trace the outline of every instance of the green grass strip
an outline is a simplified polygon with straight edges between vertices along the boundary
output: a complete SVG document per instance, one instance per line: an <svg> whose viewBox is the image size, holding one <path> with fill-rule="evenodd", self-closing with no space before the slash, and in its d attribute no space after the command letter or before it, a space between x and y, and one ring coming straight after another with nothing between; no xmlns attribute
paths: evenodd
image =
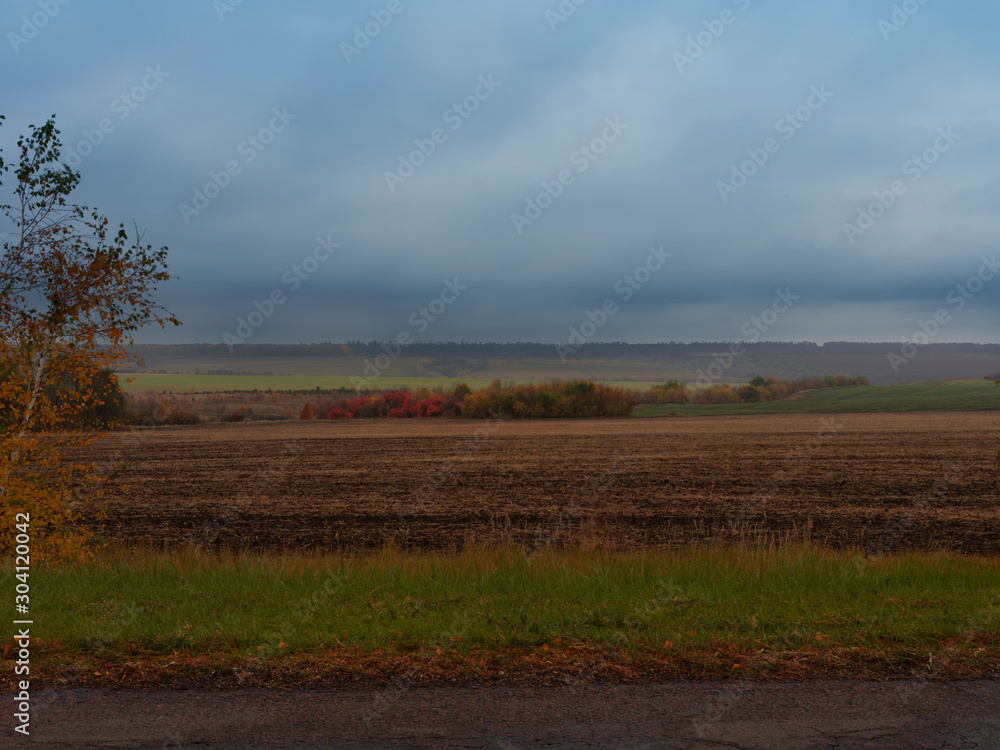
<svg viewBox="0 0 1000 750"><path fill-rule="evenodd" d="M720 404L669 404L636 406L632 417L698 415L819 413L869 413L890 412L1000 410L1000 388L994 387L994 382L983 380L957 380L953 381L911 383L887 386L867 386L827 388L806 392L786 400L756 403Z"/></svg>
<svg viewBox="0 0 1000 750"><path fill-rule="evenodd" d="M197 552L108 551L87 566L32 572L31 613L35 642L55 641L84 655L112 652L124 643L151 653L193 652L211 646L254 656L311 651L330 644L375 648L405 648L447 643L450 648L508 648L569 641L613 645L624 653L656 643L685 648L708 648L721 641L783 650L820 645L918 649L950 637L1000 631L1000 561L943 554L905 554L874 558L800 545L767 548L711 547L670 552L619 554L578 550L548 552L529 558L516 551L478 548L452 554L412 554L391 550L365 555L234 556ZM0 576L3 586L13 592L15 581L9 563Z"/></svg>

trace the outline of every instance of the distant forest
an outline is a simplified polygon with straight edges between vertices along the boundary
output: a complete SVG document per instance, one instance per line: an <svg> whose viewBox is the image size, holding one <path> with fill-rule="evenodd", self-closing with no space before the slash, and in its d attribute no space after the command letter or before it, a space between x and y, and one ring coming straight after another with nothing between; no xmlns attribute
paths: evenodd
<svg viewBox="0 0 1000 750"><path fill-rule="evenodd" d="M137 356L170 356L227 358L368 356L381 354L389 344L376 341L351 341L341 344L330 343L281 345L275 344L253 344L235 345L232 355L225 344L140 345L132 348ZM414 342L402 348L403 357L458 357L472 359L499 359L522 358L547 359L558 358L554 343L517 342L513 343L433 342L426 343ZM677 356L708 355L729 349L730 342L716 342L637 344L611 342L584 344L574 351L577 359L611 359L638 360ZM898 342L871 343L831 342L820 345L810 342L761 342L743 344L746 354L759 357L790 355L884 355L886 351L900 348ZM943 354L1000 354L1000 344L938 343L921 346L921 350Z"/></svg>

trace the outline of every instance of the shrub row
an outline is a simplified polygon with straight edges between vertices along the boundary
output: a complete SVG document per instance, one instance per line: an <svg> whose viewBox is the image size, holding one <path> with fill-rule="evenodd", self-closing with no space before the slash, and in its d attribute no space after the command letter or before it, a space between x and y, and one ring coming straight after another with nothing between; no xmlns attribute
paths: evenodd
<svg viewBox="0 0 1000 750"><path fill-rule="evenodd" d="M772 376L756 376L745 386L735 388L722 385L712 385L702 389L689 388L683 381L672 380L636 395L636 404L681 404L685 403L706 404L720 404L745 403L780 400L804 390L823 388L868 385L868 379L863 376L850 377L840 374L823 377L803 378L797 381L779 380Z"/></svg>
<svg viewBox="0 0 1000 750"><path fill-rule="evenodd" d="M327 419L445 417L483 418L503 416L517 418L565 418L623 416L632 413L634 399L628 391L581 380L557 381L526 385L505 384L497 379L487 387L474 392L464 383L451 390L438 388L413 391L399 390L365 393L316 405L306 404L300 415L301 420L316 417Z"/></svg>

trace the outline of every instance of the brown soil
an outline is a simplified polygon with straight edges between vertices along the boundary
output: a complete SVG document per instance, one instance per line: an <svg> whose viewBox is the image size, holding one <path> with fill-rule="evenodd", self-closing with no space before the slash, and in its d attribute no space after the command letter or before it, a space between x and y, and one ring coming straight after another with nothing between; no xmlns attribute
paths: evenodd
<svg viewBox="0 0 1000 750"><path fill-rule="evenodd" d="M663 548L721 536L797 532L825 545L876 550L946 548L965 553L1000 554L1000 515L995 474L997 418L989 413L923 413L919 414L786 415L604 420L486 422L430 420L224 424L162 428L111 438L103 447L104 458L127 466L116 475L130 487L105 499L109 536L129 542L216 545L256 548L371 548L393 541L418 548L448 548L474 540L502 540L533 548L569 543L634 548Z"/></svg>

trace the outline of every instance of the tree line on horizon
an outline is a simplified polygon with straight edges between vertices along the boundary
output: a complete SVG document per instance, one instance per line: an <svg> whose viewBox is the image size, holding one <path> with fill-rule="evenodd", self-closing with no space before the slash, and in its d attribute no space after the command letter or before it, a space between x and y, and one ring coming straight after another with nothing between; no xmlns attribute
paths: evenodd
<svg viewBox="0 0 1000 750"><path fill-rule="evenodd" d="M224 357L238 363L241 357L320 357L375 356L384 353L385 342L352 340L342 343L288 344L242 344L234 346L234 356L224 344L191 344L135 345L131 352L138 357L172 354L188 356ZM423 357L462 356L475 359L513 358L558 359L554 345L535 342L414 342L404 347L402 357ZM679 342L656 343L590 342L583 344L577 352L579 359L611 358L629 356L645 357L672 354L712 354L723 351L733 343L728 341ZM748 352L761 355L776 354L883 354L886 346L895 346L897 342L864 342L832 341L822 344L806 341L799 342L761 341L743 344ZM952 343L941 342L924 345L922 349L944 350L955 353L980 353L986 350L1000 350L1000 344Z"/></svg>

